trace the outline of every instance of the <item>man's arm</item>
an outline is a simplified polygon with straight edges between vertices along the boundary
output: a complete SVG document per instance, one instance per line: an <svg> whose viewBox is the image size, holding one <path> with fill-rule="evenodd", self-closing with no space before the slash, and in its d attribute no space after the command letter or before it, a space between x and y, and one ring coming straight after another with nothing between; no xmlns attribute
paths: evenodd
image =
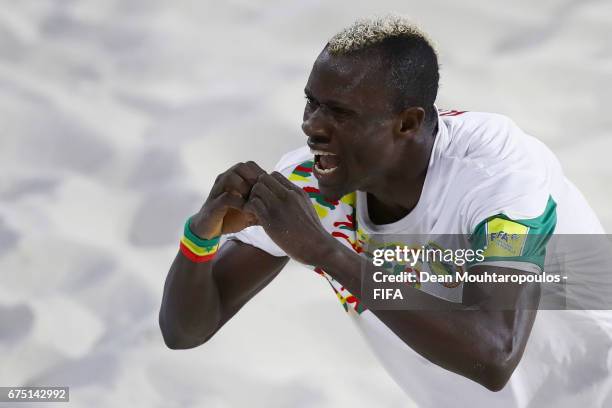
<svg viewBox="0 0 612 408"><path fill-rule="evenodd" d="M522 357L536 314L540 296L539 284L475 284L469 283L465 290L474 302L467 306L446 301L415 288L408 288L409 294L403 302L404 310L370 310L411 348L430 361L446 369L471 379L493 391L502 390ZM373 274L375 269L369 262L344 246L334 245L330 240L327 255L321 256L318 265L340 282L367 307L368 299L363 297L361 291L361 274L364 269L366 274ZM489 266L485 270L490 273L507 274L524 272ZM475 267L469 270L472 275L484 272L484 267Z"/></svg>
<svg viewBox="0 0 612 408"><path fill-rule="evenodd" d="M412 303L405 305L407 310L371 310L374 314L411 348L437 365L471 379L491 390L500 390L506 384L522 355L534 321L540 294L539 286L530 284L499 286L484 284L467 288L467 295L475 301L469 307L444 300L413 288L405 301ZM373 274L373 265L352 250L343 245L324 230L306 194L278 173L260 175L245 206L245 210L255 214L271 239L292 258L302 263L319 266L361 300L364 305L371 309L367 298L363 297L361 291L361 276L363 270ZM523 273L488 267L487 272L510 273ZM482 273L482 269L474 266L470 273ZM478 310L471 310L475 305Z"/></svg>
<svg viewBox="0 0 612 408"><path fill-rule="evenodd" d="M166 345L172 349L183 349L196 347L206 342L245 304L271 281L282 269L288 261L289 257L276 257L250 245L235 241L227 241L212 262L194 263L178 252L166 279L161 309L159 315L159 323Z"/></svg>
<svg viewBox="0 0 612 408"><path fill-rule="evenodd" d="M212 261L198 263L190 261L180 250L171 267L165 282L164 291L159 317L159 323L165 343L169 348L176 349L192 348L204 343L211 337L247 302L276 276L288 261L289 257L276 257L252 246L230 240L222 246ZM238 164L218 176L208 198L198 213L191 219L190 228L195 235L205 240L224 234L239 231L258 222L255 216L243 211L244 205L258 176L266 172L253 162Z"/></svg>

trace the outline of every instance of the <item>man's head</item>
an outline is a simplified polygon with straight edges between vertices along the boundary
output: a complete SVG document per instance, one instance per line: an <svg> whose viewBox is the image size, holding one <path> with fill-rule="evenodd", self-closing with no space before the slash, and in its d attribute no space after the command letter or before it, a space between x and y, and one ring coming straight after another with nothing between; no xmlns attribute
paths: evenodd
<svg viewBox="0 0 612 408"><path fill-rule="evenodd" d="M428 149L433 141L432 132L437 122L437 115L433 105L437 94L439 74L436 53L424 34L405 19L397 16L389 16L383 18L360 20L334 36L328 43L315 62L305 89L307 100L302 128L309 138L308 143L315 152L315 172L322 192L327 198L334 199L355 190L371 191L384 187L385 182L402 172L405 180L415 179L426 168Z"/></svg>

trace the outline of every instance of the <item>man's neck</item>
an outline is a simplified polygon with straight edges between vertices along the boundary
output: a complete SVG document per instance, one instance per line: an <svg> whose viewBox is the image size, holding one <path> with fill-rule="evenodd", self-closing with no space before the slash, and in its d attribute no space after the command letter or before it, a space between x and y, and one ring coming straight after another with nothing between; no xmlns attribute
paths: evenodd
<svg viewBox="0 0 612 408"><path fill-rule="evenodd" d="M418 163L404 161L400 161L400 166L391 174L385 177L384 183L378 183L372 188L366 190L368 214L371 220L376 224L389 224L400 220L410 213L416 206L421 198L438 127L437 122L428 139L429 143L422 148L423 152ZM414 178L408 179L405 175L411 173L403 168L410 165L413 169L415 165L419 166L421 170Z"/></svg>
<svg viewBox="0 0 612 408"><path fill-rule="evenodd" d="M367 192L367 205L369 216L373 223L378 224L389 224L400 220L410 213L417 205L421 195L426 174L426 172L417 180L410 181L403 178L403 186L396 189L391 188L392 193L386 194ZM405 187L410 184L410 188Z"/></svg>

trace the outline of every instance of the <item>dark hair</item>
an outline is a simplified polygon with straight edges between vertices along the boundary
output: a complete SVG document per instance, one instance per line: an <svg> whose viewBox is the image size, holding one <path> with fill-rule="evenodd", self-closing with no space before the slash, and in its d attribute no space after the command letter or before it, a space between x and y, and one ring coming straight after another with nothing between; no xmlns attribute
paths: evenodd
<svg viewBox="0 0 612 408"><path fill-rule="evenodd" d="M394 111L398 112L412 106L422 106L426 113L425 122L429 125L434 124L437 116L434 106L437 95L439 80L439 67L436 52L428 41L423 37L411 34L406 34L387 38L365 48L380 53L382 67L387 67L388 71L387 84L392 91L396 94L392 103Z"/></svg>

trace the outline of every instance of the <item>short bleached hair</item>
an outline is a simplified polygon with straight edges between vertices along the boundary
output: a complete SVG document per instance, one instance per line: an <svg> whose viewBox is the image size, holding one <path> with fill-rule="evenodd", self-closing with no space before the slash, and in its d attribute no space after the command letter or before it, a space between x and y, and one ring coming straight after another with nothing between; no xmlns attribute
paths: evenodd
<svg viewBox="0 0 612 408"><path fill-rule="evenodd" d="M426 34L406 17L391 14L383 17L372 17L358 20L332 37L327 44L325 49L330 55L341 56L360 54L363 49L366 53L372 51L366 58L374 58L380 62L376 66L381 67L385 75L384 83L389 91L390 98L389 105L393 111L398 112L411 107L422 107L426 113L426 123L433 126L437 120L437 116L434 104L437 96L439 77L439 69L437 52Z"/></svg>
<svg viewBox="0 0 612 408"><path fill-rule="evenodd" d="M394 37L407 37L418 38L429 44L432 49L436 50L428 37L419 27L406 17L394 14L390 14L385 16L379 17L363 18L356 21L336 34L329 40L328 49L331 54L346 54L366 48Z"/></svg>

